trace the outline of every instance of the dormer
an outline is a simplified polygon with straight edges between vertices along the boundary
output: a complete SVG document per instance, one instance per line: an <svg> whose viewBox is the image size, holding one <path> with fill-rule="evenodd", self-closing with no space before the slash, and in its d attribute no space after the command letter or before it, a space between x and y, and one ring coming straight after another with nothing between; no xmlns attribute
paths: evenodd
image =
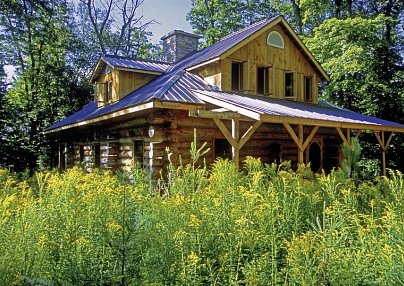
<svg viewBox="0 0 404 286"><path fill-rule="evenodd" d="M187 70L202 76L206 81L219 87L224 91L235 93L255 95L312 103L318 103L318 87L320 82L329 80L328 76L320 65L283 17L278 17L266 24L257 23L257 29L252 33L250 26L227 37L213 45L224 50L215 57L201 63L190 66ZM231 38L242 38L244 33L249 35L235 44ZM210 53L207 47L206 55Z"/></svg>
<svg viewBox="0 0 404 286"><path fill-rule="evenodd" d="M91 81L95 86L94 100L97 102L97 106L101 107L117 101L146 84L165 72L170 66L169 64L155 61L149 61L113 56L102 56L99 60L95 68L91 77Z"/></svg>

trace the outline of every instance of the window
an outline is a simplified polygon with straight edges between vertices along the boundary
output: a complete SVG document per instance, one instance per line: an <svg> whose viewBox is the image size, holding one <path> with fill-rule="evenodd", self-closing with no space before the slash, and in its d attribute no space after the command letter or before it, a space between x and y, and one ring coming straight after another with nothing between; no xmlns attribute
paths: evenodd
<svg viewBox="0 0 404 286"><path fill-rule="evenodd" d="M258 67L257 72L257 94L262 94L266 95L269 94L269 83L268 68L266 67Z"/></svg>
<svg viewBox="0 0 404 286"><path fill-rule="evenodd" d="M79 158L80 164L84 162L85 156L84 145L79 145Z"/></svg>
<svg viewBox="0 0 404 286"><path fill-rule="evenodd" d="M232 160L232 150L231 145L228 141L227 139L214 139L214 153L215 159L220 158Z"/></svg>
<svg viewBox="0 0 404 286"><path fill-rule="evenodd" d="M305 76L304 79L304 84L305 100L307 101L311 101L312 99L312 88L311 77L307 76Z"/></svg>
<svg viewBox="0 0 404 286"><path fill-rule="evenodd" d="M139 164L139 166L143 168L144 164L143 153L144 155L144 141L140 140L135 140L134 143L134 149L133 156L134 162L135 164Z"/></svg>
<svg viewBox="0 0 404 286"><path fill-rule="evenodd" d="M97 143L93 145L93 152L94 166L95 168L99 168L101 165L101 150L100 145L101 144Z"/></svg>
<svg viewBox="0 0 404 286"><path fill-rule="evenodd" d="M111 101L112 99L112 91L113 87L112 85L112 81L108 81L107 85L106 94L106 101L107 103Z"/></svg>
<svg viewBox="0 0 404 286"><path fill-rule="evenodd" d="M267 39L267 44L274 47L280 48L284 48L284 41L280 33L276 32L277 31L273 31L269 33Z"/></svg>
<svg viewBox="0 0 404 286"><path fill-rule="evenodd" d="M293 74L294 73L288 72L286 73L285 74L285 97L294 97L294 81Z"/></svg>
<svg viewBox="0 0 404 286"><path fill-rule="evenodd" d="M232 85L231 87L233 91L242 91L243 89L243 64L240 62L232 62Z"/></svg>

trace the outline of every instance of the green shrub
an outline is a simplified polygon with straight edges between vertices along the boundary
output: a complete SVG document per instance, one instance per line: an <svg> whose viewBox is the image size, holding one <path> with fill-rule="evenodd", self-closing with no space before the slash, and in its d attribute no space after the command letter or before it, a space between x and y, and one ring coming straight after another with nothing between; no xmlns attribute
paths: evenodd
<svg viewBox="0 0 404 286"><path fill-rule="evenodd" d="M279 166L263 164L259 159L247 158L241 171L227 160L217 160L209 170L202 164L171 167L169 180L165 181L162 196L159 188L150 188L147 176L138 169L116 175L97 170L90 174L77 167L61 174L54 172L39 172L29 179L20 179L8 171L0 170L0 285L402 285L404 275L404 178L400 171L390 171L389 176L355 184L340 170L314 175L308 166L301 165L295 173L287 162ZM199 155L204 150L195 148Z"/></svg>

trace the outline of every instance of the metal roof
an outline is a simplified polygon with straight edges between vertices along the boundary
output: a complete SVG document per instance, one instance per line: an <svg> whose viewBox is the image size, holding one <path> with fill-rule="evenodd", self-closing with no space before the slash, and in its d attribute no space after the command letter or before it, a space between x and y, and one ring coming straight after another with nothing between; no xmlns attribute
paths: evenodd
<svg viewBox="0 0 404 286"><path fill-rule="evenodd" d="M165 74L155 79L149 83L136 90L120 100L102 107L98 108L96 103L92 102L88 104L82 109L61 121L45 129L46 132L63 126L72 124L98 117L114 112L155 100L176 102L180 103L203 104L205 103L192 93L191 89L206 90L218 90L218 88L210 85L200 77L183 70L178 71Z"/></svg>
<svg viewBox="0 0 404 286"><path fill-rule="evenodd" d="M306 103L283 99L275 99L262 96L243 95L217 91L199 91L194 91L195 96L200 96L206 102L217 104L217 102L222 102L224 106L232 111L237 111L241 108L245 110L251 111L261 115L271 115L306 119L323 120L335 122L367 125L384 126L398 128L404 130L404 125L370 116L360 114L344 108L339 107L328 102L322 101L318 104L314 104Z"/></svg>
<svg viewBox="0 0 404 286"><path fill-rule="evenodd" d="M184 69L194 66L199 64L213 59L219 56L224 53L231 48L250 36L258 31L281 16L277 16L275 17L257 22L240 30L230 34L212 45L201 50L179 62L171 68L171 70Z"/></svg>
<svg viewBox="0 0 404 286"><path fill-rule="evenodd" d="M90 80L92 82L100 75L101 75L105 67L108 65L112 68L117 69L128 69L134 71L144 72L148 73L161 74L166 72L171 66L170 64L162 62L139 59L128 58L119 56L107 55L102 55L98 61L92 73Z"/></svg>
<svg viewBox="0 0 404 286"><path fill-rule="evenodd" d="M149 71L163 73L171 66L170 64L156 61L152 61L139 59L133 59L116 56L104 55L105 56L101 56L101 59L105 61L106 63L112 67L132 69L139 70Z"/></svg>

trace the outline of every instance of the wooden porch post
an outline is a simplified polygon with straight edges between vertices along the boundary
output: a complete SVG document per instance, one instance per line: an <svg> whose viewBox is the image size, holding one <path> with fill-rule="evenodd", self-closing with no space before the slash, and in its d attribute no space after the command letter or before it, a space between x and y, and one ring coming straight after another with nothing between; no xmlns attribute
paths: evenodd
<svg viewBox="0 0 404 286"><path fill-rule="evenodd" d="M303 125L300 124L298 127L299 131L299 135L298 140L299 140L298 149L298 163L301 164L304 162L304 150L302 145L303 143L304 129Z"/></svg>
<svg viewBox="0 0 404 286"><path fill-rule="evenodd" d="M232 144L232 160L234 164L238 167L239 165L239 150L240 148L238 142L239 144L239 119L232 119L232 135L233 139L238 143L234 146Z"/></svg>
<svg viewBox="0 0 404 286"><path fill-rule="evenodd" d="M251 137L258 128L261 125L262 121L257 121L243 134L241 138L240 137L239 122L238 118L232 120L232 132L229 131L224 123L219 118L213 117L212 119L232 146L232 160L238 169L239 165L239 151Z"/></svg>
<svg viewBox="0 0 404 286"><path fill-rule="evenodd" d="M304 141L304 128L302 124L298 125L299 128L298 137L292 128L289 123L283 123L283 124L294 141L295 143L298 147L298 162L299 164L304 163L304 152L307 147L320 127L318 126L314 126L311 132L308 137Z"/></svg>
<svg viewBox="0 0 404 286"><path fill-rule="evenodd" d="M382 175L385 176L386 174L386 154L388 146L390 143L393 136L394 132L391 132L389 137L388 138L387 143L385 140L385 132L383 131L378 131L381 132L381 138L379 132L377 131L373 131L375 135L378 142L382 149Z"/></svg>

